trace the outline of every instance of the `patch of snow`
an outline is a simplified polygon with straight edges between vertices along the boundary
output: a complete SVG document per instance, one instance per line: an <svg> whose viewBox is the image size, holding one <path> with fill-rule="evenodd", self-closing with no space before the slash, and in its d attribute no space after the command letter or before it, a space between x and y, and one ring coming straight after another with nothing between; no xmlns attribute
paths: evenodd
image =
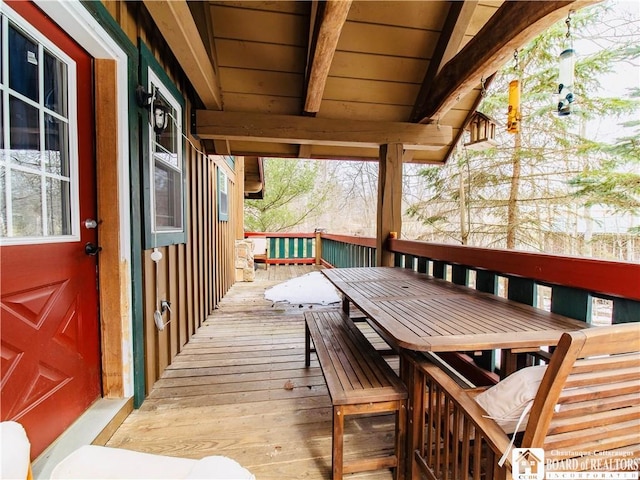
<svg viewBox="0 0 640 480"><path fill-rule="evenodd" d="M340 302L341 298L333 285L319 272L313 272L277 285L265 291L265 298L275 302L287 302L293 304L314 304L327 305Z"/></svg>

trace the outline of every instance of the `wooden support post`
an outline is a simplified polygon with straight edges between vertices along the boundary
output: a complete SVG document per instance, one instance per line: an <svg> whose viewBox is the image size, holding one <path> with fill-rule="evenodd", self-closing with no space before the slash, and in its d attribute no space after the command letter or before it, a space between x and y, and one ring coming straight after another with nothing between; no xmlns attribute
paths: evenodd
<svg viewBox="0 0 640 480"><path fill-rule="evenodd" d="M128 272L129 266L121 260L120 249L120 230L118 168L118 139L116 126L118 122L117 95L117 66L113 60L95 59L95 83L96 133L96 151L98 219L101 223L98 229L98 241L102 249L98 259L99 263L101 348L102 352L102 388L104 398L120 398L124 396L123 337L128 330L128 301L124 293L131 281Z"/></svg>
<svg viewBox="0 0 640 480"><path fill-rule="evenodd" d="M377 217L376 256L376 266L394 266L394 256L392 252L388 251L386 243L390 232L396 232L400 239L401 225L402 167L403 145L399 143L380 145L379 160L378 194Z"/></svg>
<svg viewBox="0 0 640 480"><path fill-rule="evenodd" d="M321 236L322 232L318 230L315 233L315 264L317 265L321 265L322 257L322 241Z"/></svg>

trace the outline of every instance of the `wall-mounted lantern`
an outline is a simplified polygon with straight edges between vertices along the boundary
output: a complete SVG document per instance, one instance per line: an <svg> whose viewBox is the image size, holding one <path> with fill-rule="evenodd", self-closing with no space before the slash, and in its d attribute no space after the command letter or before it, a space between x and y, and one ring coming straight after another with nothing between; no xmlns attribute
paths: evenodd
<svg viewBox="0 0 640 480"><path fill-rule="evenodd" d="M136 90L137 105L150 111L150 123L153 127L155 133L159 135L163 133L168 124L170 108L159 96L157 93L157 89L153 89L153 93L148 93L143 86L139 85Z"/></svg>
<svg viewBox="0 0 640 480"><path fill-rule="evenodd" d="M495 138L496 128L496 122L488 116L480 112L476 111L473 115L466 129L470 135L469 141L463 145L468 149L479 150L490 148L497 145L498 143Z"/></svg>

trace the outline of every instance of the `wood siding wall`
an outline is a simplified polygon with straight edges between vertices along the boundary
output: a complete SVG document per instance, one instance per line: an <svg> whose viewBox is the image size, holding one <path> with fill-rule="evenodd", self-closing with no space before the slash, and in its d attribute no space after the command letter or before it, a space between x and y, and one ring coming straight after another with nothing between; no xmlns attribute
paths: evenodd
<svg viewBox="0 0 640 480"><path fill-rule="evenodd" d="M203 155L200 143L185 130L189 141L185 141L186 215L187 243L160 247L163 258L156 264L150 258L152 250L144 251L143 264L132 268L142 268L143 287L143 315L145 354L145 381L147 394L163 372L232 285L235 274L234 264L236 223L242 220L241 205L234 201L243 182L229 166L223 157ZM146 44L186 99L185 119L189 119L193 106L188 84L169 50L140 2L107 1L104 5L132 42L137 45L139 39ZM217 221L217 168L224 168L228 176L229 221ZM155 327L154 314L161 299L170 302L171 310L163 315L164 322L169 322L161 332Z"/></svg>

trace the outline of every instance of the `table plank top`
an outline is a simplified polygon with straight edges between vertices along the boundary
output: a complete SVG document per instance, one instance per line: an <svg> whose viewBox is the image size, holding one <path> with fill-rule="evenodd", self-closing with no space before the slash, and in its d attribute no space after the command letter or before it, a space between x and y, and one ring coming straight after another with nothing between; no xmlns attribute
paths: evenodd
<svg viewBox="0 0 640 480"><path fill-rule="evenodd" d="M459 285L406 269L390 267L329 268L322 272L346 297L364 313L381 335L399 347L411 350L436 352L484 350L502 348L530 348L555 345L563 332L589 328L587 323L569 318Z"/></svg>

